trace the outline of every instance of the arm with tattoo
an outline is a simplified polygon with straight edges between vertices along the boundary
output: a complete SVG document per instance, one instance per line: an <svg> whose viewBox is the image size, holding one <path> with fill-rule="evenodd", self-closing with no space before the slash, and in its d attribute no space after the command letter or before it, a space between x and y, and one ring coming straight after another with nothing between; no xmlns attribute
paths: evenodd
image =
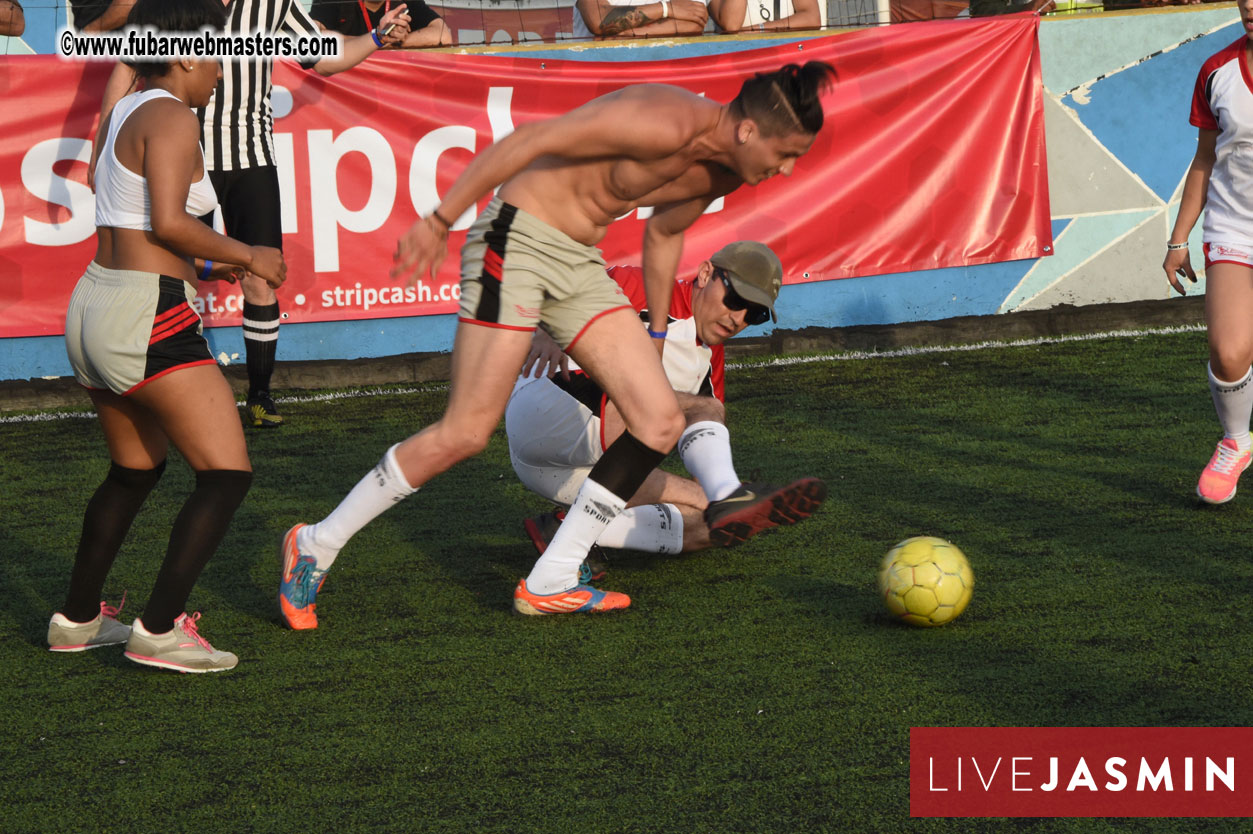
<svg viewBox="0 0 1253 834"><path fill-rule="evenodd" d="M645 10L651 6L661 4L649 4L649 6L618 6L613 8L602 17L599 34L603 36L614 36L661 19L660 12L655 19L649 15Z"/></svg>

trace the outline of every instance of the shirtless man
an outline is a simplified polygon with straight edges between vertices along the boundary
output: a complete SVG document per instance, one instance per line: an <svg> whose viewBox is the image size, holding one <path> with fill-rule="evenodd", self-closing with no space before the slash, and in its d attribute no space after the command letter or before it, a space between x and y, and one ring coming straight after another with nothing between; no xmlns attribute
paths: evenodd
<svg viewBox="0 0 1253 834"><path fill-rule="evenodd" d="M328 517L314 525L297 524L284 536L279 601L283 619L294 629L316 628L316 594L338 552L360 528L433 477L483 449L502 416L537 326L542 326L615 402L627 428L593 467L553 540L514 594L514 611L525 614L598 612L627 608L629 597L578 583L579 567L596 539L674 446L686 422L659 360L685 232L714 200L745 184L755 185L777 174L790 174L824 123L820 95L835 76L830 65L815 61L747 79L734 101L724 105L669 85L635 85L601 97L557 118L525 124L477 156L449 189L441 205L411 227L398 243L392 274L416 282L425 271L434 276L447 253L450 225L499 185L501 189L469 231L462 253L462 290L448 407L440 420L391 448ZM611 222L641 205L656 207L645 228L642 261L649 316L646 334L628 300L607 274L598 248ZM773 508L763 500L737 516L765 518ZM812 507L813 496L798 493L775 501Z"/></svg>

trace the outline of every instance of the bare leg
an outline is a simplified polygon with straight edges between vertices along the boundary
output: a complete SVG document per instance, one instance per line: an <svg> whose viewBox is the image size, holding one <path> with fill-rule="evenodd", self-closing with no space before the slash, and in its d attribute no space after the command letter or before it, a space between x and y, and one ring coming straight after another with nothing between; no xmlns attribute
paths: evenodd
<svg viewBox="0 0 1253 834"><path fill-rule="evenodd" d="M130 403L142 408L158 426L161 434L171 441L195 471L224 470L251 471L244 435L231 389L221 371L214 365L198 365L163 376L145 385L129 396Z"/></svg>
<svg viewBox="0 0 1253 834"><path fill-rule="evenodd" d="M1249 451L1253 444L1250 434L1250 416L1253 411L1253 373L1249 370L1253 357L1253 327L1249 324L1253 311L1253 269L1238 264L1221 263L1210 265L1207 277L1206 310L1210 356L1208 379L1212 401L1224 434L1198 481L1197 493L1204 501L1217 504L1226 502L1236 495L1237 482L1250 460Z"/></svg>
<svg viewBox="0 0 1253 834"><path fill-rule="evenodd" d="M449 404L441 419L402 442L396 450L396 458L410 486L418 487L457 463L480 452L486 445L502 417L515 381L530 347L532 335L530 331L519 331L460 323L457 330L452 362Z"/></svg>
<svg viewBox="0 0 1253 834"><path fill-rule="evenodd" d="M1211 265L1207 273L1206 312L1211 368L1215 376L1221 380L1231 382L1243 378L1253 363L1253 317L1253 269L1234 264L1220 263Z"/></svg>
<svg viewBox="0 0 1253 834"><path fill-rule="evenodd" d="M676 396L666 377L657 353L633 312L620 310L607 314L594 322L568 352L606 393L620 415L626 430L651 449L669 453L686 423Z"/></svg>
<svg viewBox="0 0 1253 834"><path fill-rule="evenodd" d="M317 524L299 527L294 549L313 558L319 571L327 571L349 539L369 522L435 476L483 449L501 418L514 382L530 346L531 333L462 323L458 327L452 361L452 380L448 407L440 419L390 449L373 471L364 476L330 515Z"/></svg>

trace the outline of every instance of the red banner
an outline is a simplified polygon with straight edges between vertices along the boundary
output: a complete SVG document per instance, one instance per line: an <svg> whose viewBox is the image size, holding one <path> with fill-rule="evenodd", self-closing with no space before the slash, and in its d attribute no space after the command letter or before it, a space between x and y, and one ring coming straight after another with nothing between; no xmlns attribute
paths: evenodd
<svg viewBox="0 0 1253 834"><path fill-rule="evenodd" d="M522 123L559 114L628 83L671 82L719 101L732 100L746 76L791 62L819 59L833 63L841 78L826 102L826 126L793 175L739 190L714 204L689 232L681 272L687 272L731 239L757 239L780 254L788 283L1040 257L1051 250L1040 70L1034 15L1019 16L860 30L768 49L662 62L608 63L422 53L381 54L330 80L285 63L275 69L275 138L282 189L289 279L278 295L290 322L444 314L456 310L458 258L448 257L438 279L407 291L386 277L396 240L418 215L431 209L474 154ZM60 334L67 297L94 251L93 196L85 184L86 162L108 64L74 64L43 56L0 57L0 104L7 116L0 149L0 337ZM637 263L646 206L616 222L601 245L609 262ZM231 285L205 283L200 300L210 326L239 322L240 295ZM472 218L469 211L455 223L452 245L458 247Z"/></svg>
<svg viewBox="0 0 1253 834"><path fill-rule="evenodd" d="M1253 728L1078 727L1044 728L931 727L910 729L910 814L918 817L1253 817Z"/></svg>

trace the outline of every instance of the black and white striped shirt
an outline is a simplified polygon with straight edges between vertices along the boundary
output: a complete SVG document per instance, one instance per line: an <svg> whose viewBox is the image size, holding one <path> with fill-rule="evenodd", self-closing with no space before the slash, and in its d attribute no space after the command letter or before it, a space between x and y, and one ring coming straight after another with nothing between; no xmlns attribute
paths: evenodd
<svg viewBox="0 0 1253 834"><path fill-rule="evenodd" d="M222 61L223 75L209 104L201 111L203 148L210 171L228 171L275 164L272 136L273 123L271 101L273 59L263 58L255 60ZM284 32L296 36L317 36L321 31L298 0L231 0L227 8L226 34L244 34L256 31L269 33ZM307 68L315 64L315 60L303 65Z"/></svg>

